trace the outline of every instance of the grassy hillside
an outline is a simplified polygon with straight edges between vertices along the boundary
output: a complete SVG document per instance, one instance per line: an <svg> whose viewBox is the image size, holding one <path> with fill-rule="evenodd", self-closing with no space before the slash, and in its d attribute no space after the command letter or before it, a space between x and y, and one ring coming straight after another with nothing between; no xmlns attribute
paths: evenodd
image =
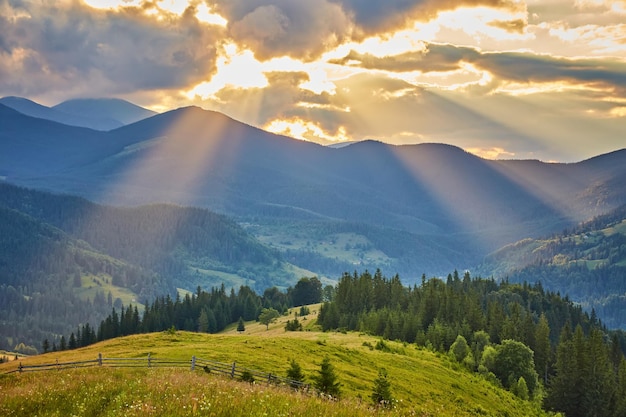
<svg viewBox="0 0 626 417"><path fill-rule="evenodd" d="M389 352L372 349L378 340L370 336L354 333L320 333L312 325L317 307L313 307L304 332L284 332L284 323L289 317L282 317L266 331L264 326L254 322L246 323L246 331L241 334L232 329L218 335L182 332L146 334L115 339L73 351L57 352L23 359L22 364L32 364L95 359L100 352L105 357L142 357L190 359L193 354L200 358L230 363L236 361L239 366L285 375L291 358L299 363L308 379L316 373L323 358L328 355L342 385L342 399L338 402L330 402L313 396L294 393L283 387L270 387L263 383L252 385L212 374L185 369L141 368L124 369L96 368L4 375L0 376L0 414L5 416L26 415L161 415L166 416L207 415L296 415L301 416L340 415L351 416L380 414L434 416L524 416L543 415L534 404L520 400L508 392L496 387L479 376L466 371L446 357L414 346L387 341ZM371 409L369 397L379 368L386 368L396 403L394 411L386 413ZM0 373L16 368L16 361L0 365Z"/></svg>

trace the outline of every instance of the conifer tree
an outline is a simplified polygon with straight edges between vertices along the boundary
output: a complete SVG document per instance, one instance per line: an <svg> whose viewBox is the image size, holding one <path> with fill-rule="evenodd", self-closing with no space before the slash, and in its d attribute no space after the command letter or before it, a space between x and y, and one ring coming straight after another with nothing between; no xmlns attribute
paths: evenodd
<svg viewBox="0 0 626 417"><path fill-rule="evenodd" d="M244 332L245 330L245 324L243 318L244 317L240 317L238 322L237 331L240 332Z"/></svg>
<svg viewBox="0 0 626 417"><path fill-rule="evenodd" d="M302 383L304 381L305 377L302 371L301 366L294 360L296 359L291 359L289 368L287 371L287 377L296 383L292 382L291 385L294 388L299 388L300 384L298 382Z"/></svg>
<svg viewBox="0 0 626 417"><path fill-rule="evenodd" d="M586 410L586 415L603 416L610 416L613 397L615 390L615 376L612 364L608 354L608 348L604 341L604 333L598 329L592 329L587 341L587 358L585 374L585 394L583 404Z"/></svg>
<svg viewBox="0 0 626 417"><path fill-rule="evenodd" d="M371 397L372 400L375 405L380 406L384 408L391 407L393 400L391 392L391 385L387 377L388 377L387 372L385 368L381 368L378 373L378 377L375 379Z"/></svg>
<svg viewBox="0 0 626 417"><path fill-rule="evenodd" d="M198 321L198 332L200 332L204 333L209 332L209 323L208 316L206 311L207 310L203 308L199 316Z"/></svg>
<svg viewBox="0 0 626 417"><path fill-rule="evenodd" d="M336 398L340 396L340 384L337 380L333 365L330 362L329 358L325 356L320 366L320 370L318 371L318 375L313 376L314 386L320 394L321 393L326 394Z"/></svg>
<svg viewBox="0 0 626 417"><path fill-rule="evenodd" d="M539 321L535 329L535 336L534 353L535 367L538 374L543 381L545 386L547 385L548 379L548 373L551 357L550 328L546 316L542 313L539 319Z"/></svg>

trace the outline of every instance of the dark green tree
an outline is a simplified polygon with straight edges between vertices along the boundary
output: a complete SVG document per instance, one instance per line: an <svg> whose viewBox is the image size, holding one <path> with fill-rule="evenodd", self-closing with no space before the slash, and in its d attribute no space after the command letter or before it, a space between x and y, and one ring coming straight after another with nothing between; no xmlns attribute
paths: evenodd
<svg viewBox="0 0 626 417"><path fill-rule="evenodd" d="M534 352L535 368L539 376L542 378L544 385L547 385L548 381L548 372L552 355L550 339L550 329L548 321L544 313L542 313L536 326L534 340L535 338Z"/></svg>
<svg viewBox="0 0 626 417"><path fill-rule="evenodd" d="M320 281L317 277L308 278L304 277L299 280L291 292L292 300L294 306L298 306L318 303L322 301L322 285Z"/></svg>
<svg viewBox="0 0 626 417"><path fill-rule="evenodd" d="M244 317L240 317L238 322L237 329L238 332L244 332L245 330L245 324L243 318Z"/></svg>
<svg viewBox="0 0 626 417"><path fill-rule="evenodd" d="M72 332L69 339L68 345L68 349L72 350L78 348L76 338L73 332Z"/></svg>
<svg viewBox="0 0 626 417"><path fill-rule="evenodd" d="M44 339L43 343L42 344L43 353L48 353L48 352L50 349L50 347L48 339Z"/></svg>
<svg viewBox="0 0 626 417"><path fill-rule="evenodd" d="M607 416L611 414L613 397L615 390L615 376L613 368L608 352L608 347L604 341L604 333L598 329L592 329L587 340L587 347L586 351L587 355L587 367L584 371L585 377L585 394L583 404L586 410L586 415L593 416Z"/></svg>
<svg viewBox="0 0 626 417"><path fill-rule="evenodd" d="M297 388L301 387L301 383L304 382L305 376L302 371L301 367L294 359L290 359L290 366L286 374L289 379L295 382L290 383L293 388Z"/></svg>
<svg viewBox="0 0 626 417"><path fill-rule="evenodd" d="M322 362L318 374L313 376L314 386L317 390L320 393L329 395L335 398L339 398L340 394L340 388L341 384L337 381L337 377L335 373L334 368L328 357L325 357Z"/></svg>
<svg viewBox="0 0 626 417"><path fill-rule="evenodd" d="M206 311L207 310L203 308L198 318L198 332L205 333L209 332L209 323L208 316Z"/></svg>
<svg viewBox="0 0 626 417"><path fill-rule="evenodd" d="M388 378L387 372L385 368L381 368L378 373L378 377L375 379L371 397L372 400L375 405L385 408L391 407L393 402L391 391L391 385Z"/></svg>

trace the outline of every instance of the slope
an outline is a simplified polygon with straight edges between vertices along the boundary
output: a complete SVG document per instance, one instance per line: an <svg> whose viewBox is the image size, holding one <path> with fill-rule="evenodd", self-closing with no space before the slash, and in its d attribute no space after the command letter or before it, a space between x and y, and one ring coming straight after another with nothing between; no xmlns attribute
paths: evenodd
<svg viewBox="0 0 626 417"><path fill-rule="evenodd" d="M514 282L540 282L548 289L566 294L589 310L593 308L598 316L610 328L626 328L626 312L623 307L626 300L626 227L626 205L596 218L578 226L544 239L526 239L507 246L487 256L479 268L479 272L501 278L507 277Z"/></svg>
<svg viewBox="0 0 626 417"><path fill-rule="evenodd" d="M12 349L18 342L37 347L49 335L67 334L83 322L98 323L115 303L119 308L122 303L152 301L156 296L176 293L176 287L193 291L199 286L209 289L223 284L227 287L251 286L260 291L275 285L285 288L307 273L283 262L276 252L262 245L231 220L204 209L186 208L164 204L131 208L119 208L97 205L81 198L35 191L0 183L0 306L2 321L0 347Z"/></svg>
<svg viewBox="0 0 626 417"><path fill-rule="evenodd" d="M67 384L66 372L42 373L3 378L12 389L2 390L2 410L6 416L26 404L48 415L56 412L70 413L82 406L111 416L132 412L131 408L115 406L121 398L125 404L147 403L157 415L192 415L194 398L205 407L210 402L210 410L217 415L245 414L250 415L272 414L325 415L378 415L376 411L368 409L369 396L378 370L384 367L388 372L394 397L398 400L397 408L383 415L404 415L408 414L452 416L489 415L529 416L544 415L530 403L522 401L478 376L465 372L445 357L410 346L388 342L394 353L368 349L366 345L377 343L375 338L354 333L320 333L312 331L280 333L271 336L240 334L208 335L183 332L141 335L115 339L71 352L59 352L30 358L22 362L30 364L58 361L94 359L101 353L106 357L155 357L190 360L191 356L229 363L236 362L238 366L285 375L290 359L296 359L309 380L316 372L322 358L327 356L335 367L340 382L344 399L338 402L327 402L315 397L292 393L260 383L252 386L198 371L153 369L130 369L126 370L98 369L68 371L80 384ZM44 398L58 398L60 384L64 387L63 401L44 401ZM47 395L33 395L29 387L41 387ZM2 371L15 368L15 363L0 365ZM105 386L119 387L112 391L101 389ZM66 401L70 398L82 398L82 401ZM178 391L178 385L184 386L184 390Z"/></svg>
<svg viewBox="0 0 626 417"><path fill-rule="evenodd" d="M80 324L88 322L97 323L109 313L115 299L117 304L128 303L142 296L149 296L152 291L162 292L165 288L160 282L140 268L131 265L98 252L84 242L76 240L56 228L36 220L31 217L0 205L0 347L11 349L19 343L38 348L42 340L71 332ZM116 277L125 277L123 286L116 282Z"/></svg>

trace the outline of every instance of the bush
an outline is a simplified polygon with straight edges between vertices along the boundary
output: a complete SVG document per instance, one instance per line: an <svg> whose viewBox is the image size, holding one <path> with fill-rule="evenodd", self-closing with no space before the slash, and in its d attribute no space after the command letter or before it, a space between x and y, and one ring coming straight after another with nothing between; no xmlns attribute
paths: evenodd
<svg viewBox="0 0 626 417"><path fill-rule="evenodd" d="M248 370L244 370L241 375L240 379L245 382L254 383L255 381L253 374Z"/></svg>

